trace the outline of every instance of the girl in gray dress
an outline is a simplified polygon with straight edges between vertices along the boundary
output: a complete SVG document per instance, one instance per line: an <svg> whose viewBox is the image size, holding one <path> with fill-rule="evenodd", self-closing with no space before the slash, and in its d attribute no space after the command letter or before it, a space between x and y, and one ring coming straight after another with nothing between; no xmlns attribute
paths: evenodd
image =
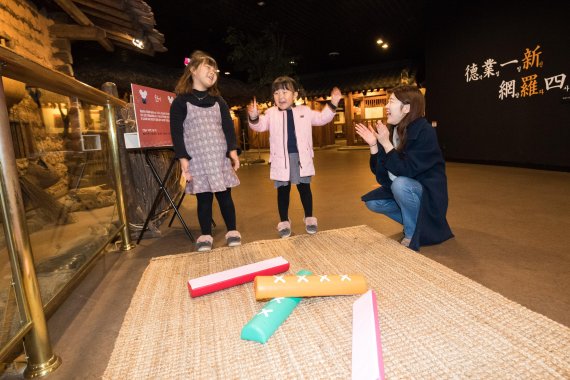
<svg viewBox="0 0 570 380"><path fill-rule="evenodd" d="M172 139L176 156L180 162L183 176L186 180L186 193L195 194L198 202L197 208L201 234L196 243L199 252L212 250L213 241L212 232L212 203L215 195L219 205L221 213L227 228L226 241L229 246L241 245L241 235L236 229L236 217L235 208L231 195L231 188L239 185L239 180L235 172L239 167L238 149L233 122L230 115L229 108L221 96L217 87L218 71L217 63L212 57L201 51L194 51L175 89L177 96L172 103L170 111L170 123Z"/></svg>

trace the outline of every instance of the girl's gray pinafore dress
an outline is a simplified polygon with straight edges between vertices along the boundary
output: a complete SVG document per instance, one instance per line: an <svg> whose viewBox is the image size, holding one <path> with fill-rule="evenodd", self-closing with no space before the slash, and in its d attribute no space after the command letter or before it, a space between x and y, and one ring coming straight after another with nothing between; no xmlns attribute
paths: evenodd
<svg viewBox="0 0 570 380"><path fill-rule="evenodd" d="M221 114L218 102L210 107L199 107L187 102L187 114L184 124L184 141L186 149L191 158L189 162L189 168L193 181L187 182L186 193L193 194L208 192L220 192L232 187L238 186L240 182L232 167L230 158L226 157L227 143L221 125Z"/></svg>

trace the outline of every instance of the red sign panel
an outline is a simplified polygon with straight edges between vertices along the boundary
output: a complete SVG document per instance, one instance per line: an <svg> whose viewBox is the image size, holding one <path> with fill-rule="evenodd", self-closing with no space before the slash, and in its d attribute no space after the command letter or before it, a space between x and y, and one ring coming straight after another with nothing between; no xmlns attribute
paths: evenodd
<svg viewBox="0 0 570 380"><path fill-rule="evenodd" d="M174 93L134 84L131 84L138 132L139 144L140 148L172 146L172 141L170 131L170 107L172 102L176 96Z"/></svg>

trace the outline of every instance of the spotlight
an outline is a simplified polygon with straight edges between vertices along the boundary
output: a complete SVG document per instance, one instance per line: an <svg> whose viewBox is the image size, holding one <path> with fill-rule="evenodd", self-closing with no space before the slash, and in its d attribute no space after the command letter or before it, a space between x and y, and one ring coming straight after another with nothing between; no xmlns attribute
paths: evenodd
<svg viewBox="0 0 570 380"><path fill-rule="evenodd" d="M132 44L136 47L140 49L144 49L144 41L141 39L133 38L132 40Z"/></svg>

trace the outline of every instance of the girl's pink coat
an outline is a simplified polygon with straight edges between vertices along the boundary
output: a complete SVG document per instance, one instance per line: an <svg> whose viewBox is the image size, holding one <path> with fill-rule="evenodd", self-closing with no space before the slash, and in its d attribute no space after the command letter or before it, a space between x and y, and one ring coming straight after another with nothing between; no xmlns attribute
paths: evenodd
<svg viewBox="0 0 570 380"><path fill-rule="evenodd" d="M249 127L255 131L260 132L269 131L270 147L270 161L271 165L270 174L270 180L289 181L290 173L288 152L287 149L287 118L286 111L281 111L278 107L274 106L266 111L264 115L260 115L258 120L254 122L249 121ZM332 121L334 117L335 113L328 105L321 111L315 111L304 105L300 105L292 107L295 126L295 130L300 161L300 176L302 177L315 175L315 170L313 162L314 153L313 149L312 132L312 126L322 126Z"/></svg>

